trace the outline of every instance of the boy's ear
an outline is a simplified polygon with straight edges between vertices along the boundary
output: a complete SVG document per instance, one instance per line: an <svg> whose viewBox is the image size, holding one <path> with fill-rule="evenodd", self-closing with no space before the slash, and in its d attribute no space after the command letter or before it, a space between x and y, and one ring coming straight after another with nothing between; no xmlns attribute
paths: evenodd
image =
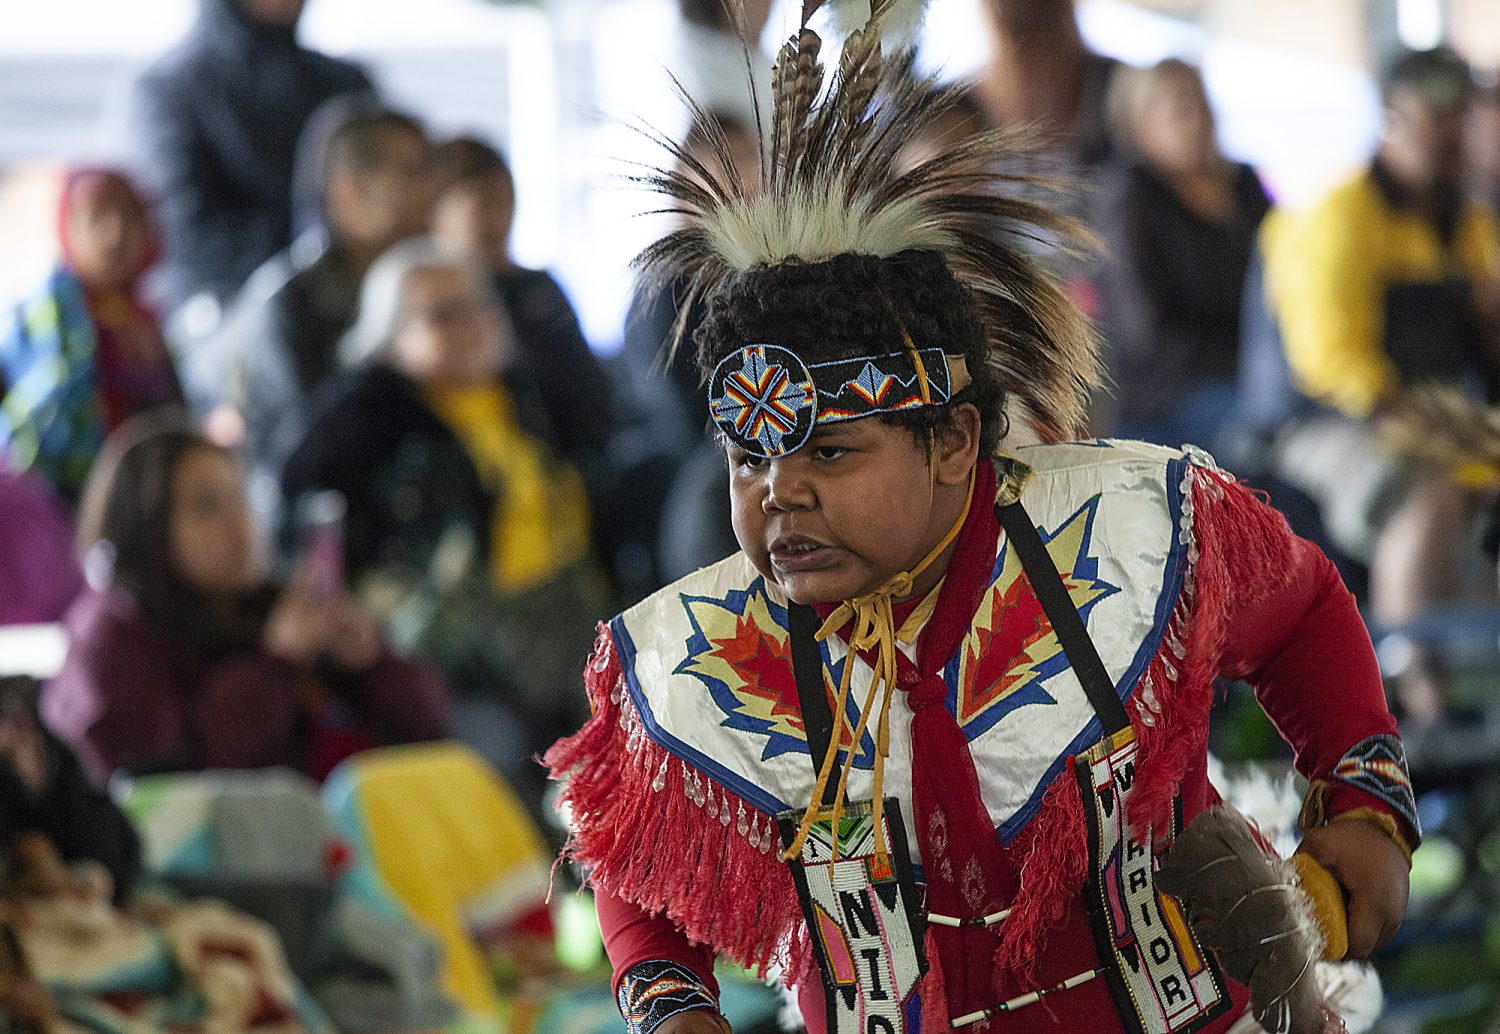
<svg viewBox="0 0 1500 1034"><path fill-rule="evenodd" d="M937 433L933 458L935 479L938 484L955 485L966 483L979 456L981 419L978 409L971 403L964 402L955 407L951 423Z"/></svg>

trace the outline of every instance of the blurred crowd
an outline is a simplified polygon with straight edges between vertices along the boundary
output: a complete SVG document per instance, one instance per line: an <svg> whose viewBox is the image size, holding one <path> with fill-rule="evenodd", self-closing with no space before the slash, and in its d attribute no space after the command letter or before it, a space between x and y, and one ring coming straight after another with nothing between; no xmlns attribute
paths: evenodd
<svg viewBox="0 0 1500 1034"><path fill-rule="evenodd" d="M706 431L706 403L687 357L700 311L679 283L634 299L621 354L606 364L591 351L567 296L549 273L517 265L508 245L518 199L505 154L478 137L435 138L418 115L389 106L360 66L303 48L295 35L303 0L205 0L196 28L137 84L145 180L106 166L71 168L59 194L56 268L0 323L0 621L64 623L67 660L37 693L0 696L0 829L12 879L90 860L109 873L93 898L119 905L143 864L134 834L101 788L111 777L286 768L322 783L385 748L458 739L520 804L512 820L540 845L544 789L534 756L586 717L578 675L601 617L734 548L722 452ZM1481 559L1495 475L1417 465L1386 447L1379 426L1421 384L1444 384L1484 404L1500 397L1500 91L1447 48L1390 55L1379 65L1385 127L1369 164L1308 208L1279 207L1254 169L1224 156L1200 70L1177 58L1136 69L1089 51L1068 0L989 0L990 59L958 113L910 145L913 162L988 128L1041 125L1042 151L1016 159L1090 187L1057 196L1104 245L1096 254L1055 258L1055 272L1099 326L1112 385L1095 412L1098 434L1208 447L1340 561L1377 628L1394 628L1459 601L1494 597L1494 563ZM747 176L759 168L751 98L739 36L718 3L683 0L685 80L714 123L689 127L686 148L706 163L721 129ZM1436 662L1417 653L1395 675L1408 721L1435 720L1446 708ZM290 1004L262 1024L317 1024ZM20 977L0 963L0 996L18 994ZM770 8L746 11L748 36L756 39Z"/></svg>

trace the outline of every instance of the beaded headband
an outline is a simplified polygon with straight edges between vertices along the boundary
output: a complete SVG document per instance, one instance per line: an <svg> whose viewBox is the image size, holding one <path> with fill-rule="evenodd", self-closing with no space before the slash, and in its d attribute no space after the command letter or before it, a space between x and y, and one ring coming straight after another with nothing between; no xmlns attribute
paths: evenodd
<svg viewBox="0 0 1500 1034"><path fill-rule="evenodd" d="M852 420L876 414L946 404L972 381L964 357L945 355L940 348L911 349L874 356L858 356L808 365L790 349L770 344L754 344L730 353L718 364L709 383L709 410L712 421L730 440L750 454L768 458L793 452L806 443L816 425Z"/></svg>

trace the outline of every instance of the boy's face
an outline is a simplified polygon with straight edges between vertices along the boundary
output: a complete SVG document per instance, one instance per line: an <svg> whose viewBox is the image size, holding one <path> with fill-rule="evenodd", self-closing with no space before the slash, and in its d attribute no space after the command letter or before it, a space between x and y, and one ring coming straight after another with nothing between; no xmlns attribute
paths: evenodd
<svg viewBox="0 0 1500 1034"><path fill-rule="evenodd" d="M767 460L728 446L733 522L737 540L758 571L781 588L794 603L837 602L875 590L896 574L916 566L958 519L978 447L978 413L965 405L959 434L940 439L931 457L910 430L870 418L818 426L804 446L792 453ZM941 571L935 566L927 580L935 582Z"/></svg>

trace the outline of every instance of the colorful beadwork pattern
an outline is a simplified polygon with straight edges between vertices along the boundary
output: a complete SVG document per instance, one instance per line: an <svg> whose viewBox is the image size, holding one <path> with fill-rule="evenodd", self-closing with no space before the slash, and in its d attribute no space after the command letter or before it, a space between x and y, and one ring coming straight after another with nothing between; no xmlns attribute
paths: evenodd
<svg viewBox="0 0 1500 1034"><path fill-rule="evenodd" d="M1331 777L1372 795L1391 807L1397 816L1406 821L1420 843L1421 833L1410 776L1402 742L1393 734L1381 734L1359 741L1343 756L1335 767Z"/></svg>
<svg viewBox="0 0 1500 1034"><path fill-rule="evenodd" d="M810 434L816 417L816 393L809 369L794 352L772 345L755 345L725 357L717 367L710 386L710 417L727 436L751 453L763 456L779 455L800 448Z"/></svg>
<svg viewBox="0 0 1500 1034"><path fill-rule="evenodd" d="M652 1034L668 1019L686 1011L706 1009L717 1012L718 1003L699 978L680 964L665 960L649 960L631 967L621 980L617 995L620 1010L627 1023L630 1034Z"/></svg>
<svg viewBox="0 0 1500 1034"><path fill-rule="evenodd" d="M709 415L724 434L749 453L764 457L783 455L803 446L816 424L851 420L879 413L947 403L954 392L948 357L938 347L851 358L807 365L793 351L771 344L756 344L729 354L720 363L709 383Z"/></svg>

